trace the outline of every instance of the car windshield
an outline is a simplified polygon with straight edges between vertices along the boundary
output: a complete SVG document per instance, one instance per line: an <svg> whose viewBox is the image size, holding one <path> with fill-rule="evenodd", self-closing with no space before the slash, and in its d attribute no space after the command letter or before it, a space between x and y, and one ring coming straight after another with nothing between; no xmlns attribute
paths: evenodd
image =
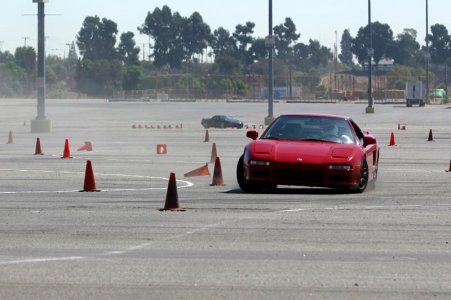
<svg viewBox="0 0 451 300"><path fill-rule="evenodd" d="M324 116L299 116L291 115L289 116L282 116L277 119L271 125L262 135L261 139L275 139L301 141L320 141L349 144L356 144L356 139L351 126L347 120L340 118Z"/></svg>

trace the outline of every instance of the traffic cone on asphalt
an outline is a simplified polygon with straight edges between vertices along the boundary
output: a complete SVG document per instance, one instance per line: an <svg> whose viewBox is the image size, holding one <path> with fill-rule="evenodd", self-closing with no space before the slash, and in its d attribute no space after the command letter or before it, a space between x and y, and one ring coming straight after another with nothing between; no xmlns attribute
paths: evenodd
<svg viewBox="0 0 451 300"><path fill-rule="evenodd" d="M212 148L211 154L211 158L210 163L212 163L216 161L217 156L217 152L216 143L213 143Z"/></svg>
<svg viewBox="0 0 451 300"><path fill-rule="evenodd" d="M185 209L180 208L180 206L178 200L178 196L176 182L175 175L174 173L170 173L170 174L167 191L166 196L165 204L164 208L158 210L161 211L168 211L166 210L175 211L185 211Z"/></svg>
<svg viewBox="0 0 451 300"><path fill-rule="evenodd" d="M101 190L97 190L93 171L91 161L89 160L87 160L86 168L85 173L85 177L83 190L79 191L82 192L98 192Z"/></svg>
<svg viewBox="0 0 451 300"><path fill-rule="evenodd" d="M72 158L70 151L69 142L68 138L67 140L66 138L65 143L63 155L61 158Z"/></svg>
<svg viewBox="0 0 451 300"><path fill-rule="evenodd" d="M40 142L40 138L38 137L36 141L35 152L34 156L35 155L43 155Z"/></svg>
<svg viewBox="0 0 451 300"><path fill-rule="evenodd" d="M205 134L204 142L209 142L210 140L209 139L209 135L208 128L205 133Z"/></svg>
<svg viewBox="0 0 451 300"><path fill-rule="evenodd" d="M92 151L92 143L89 141L85 141L85 143L76 150L78 151Z"/></svg>
<svg viewBox="0 0 451 300"><path fill-rule="evenodd" d="M432 129L430 129L428 137L428 140L426 141L434 141L432 131Z"/></svg>
<svg viewBox="0 0 451 300"><path fill-rule="evenodd" d="M210 175L208 167L208 163L203 166L193 170L184 174L184 177L203 176L208 176Z"/></svg>
<svg viewBox="0 0 451 300"><path fill-rule="evenodd" d="M12 131L9 131L8 141L7 144L13 144L13 138Z"/></svg>
<svg viewBox="0 0 451 300"><path fill-rule="evenodd" d="M449 169L445 171L447 172L451 172L451 158L450 160Z"/></svg>
<svg viewBox="0 0 451 300"><path fill-rule="evenodd" d="M220 159L219 157L216 157L214 169L213 178L211 186L220 186L224 185L224 181L223 179L221 166Z"/></svg>
<svg viewBox="0 0 451 300"><path fill-rule="evenodd" d="M388 146L396 146L394 135L393 131L392 133L391 131L390 142Z"/></svg>

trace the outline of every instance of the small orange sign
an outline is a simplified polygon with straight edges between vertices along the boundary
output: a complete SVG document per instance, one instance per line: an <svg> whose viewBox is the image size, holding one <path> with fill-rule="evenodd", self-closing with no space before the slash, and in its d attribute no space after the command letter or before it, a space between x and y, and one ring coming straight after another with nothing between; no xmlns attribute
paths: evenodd
<svg viewBox="0 0 451 300"><path fill-rule="evenodd" d="M165 144L157 144L157 154L167 154L167 145Z"/></svg>

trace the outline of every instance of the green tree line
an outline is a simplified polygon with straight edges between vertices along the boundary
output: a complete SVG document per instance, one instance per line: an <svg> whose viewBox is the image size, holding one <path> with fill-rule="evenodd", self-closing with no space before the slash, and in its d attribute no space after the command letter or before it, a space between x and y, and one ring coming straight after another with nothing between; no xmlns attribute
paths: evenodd
<svg viewBox="0 0 451 300"><path fill-rule="evenodd" d="M67 56L62 59L56 56L46 56L46 79L49 86L68 89L91 96L107 97L118 90L161 89L195 89L202 92L198 96L208 96L208 89L225 91L229 94L243 97L247 96L250 78L258 78L264 86L268 65L269 50L265 45L265 38L254 36L255 23L251 22L236 25L233 33L222 27L212 30L199 13L195 12L186 17L174 12L167 5L147 13L142 24L136 28L140 33L149 37L148 54L141 57L141 49L136 45L134 32L125 32L119 35L118 26L113 20L96 16L89 16L85 18ZM304 90L313 91L319 86L322 75L334 69L343 70L362 70L368 58L368 25L360 27L354 38L346 28L341 37L341 50L335 62L332 50L313 38L306 43L299 42L300 34L291 18L287 17L282 24L273 27L275 39L274 58L275 85L283 86L301 86ZM401 88L405 80L417 79L424 75L425 48L417 42L417 32L413 29L406 29L395 37L389 25L376 22L372 23L374 60L377 69L380 59L392 58L396 66L389 75L392 88ZM31 47L18 47L14 54L0 51L0 97L24 96L33 93L36 74L36 51ZM432 77L442 83L450 62L451 52L451 38L445 25L436 24L430 27L429 46Z"/></svg>

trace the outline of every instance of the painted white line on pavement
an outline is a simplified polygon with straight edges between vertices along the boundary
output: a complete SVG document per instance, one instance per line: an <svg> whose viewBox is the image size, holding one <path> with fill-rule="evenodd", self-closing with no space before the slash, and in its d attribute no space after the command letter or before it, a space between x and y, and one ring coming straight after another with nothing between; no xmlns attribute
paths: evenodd
<svg viewBox="0 0 451 300"><path fill-rule="evenodd" d="M0 265L12 265L16 264L35 263L50 262L59 261L63 261L80 260L85 259L85 257L77 256L73 256L69 257L62 257L44 258L40 258L28 259L9 261L0 261Z"/></svg>
<svg viewBox="0 0 451 300"><path fill-rule="evenodd" d="M14 169L0 169L0 172L4 171L9 172L26 172L33 173L31 172L42 173L54 173L58 175L63 174L77 174L81 175L85 172L60 171L46 170ZM156 179L165 181L169 181L169 178L163 177L158 177L142 175L121 174L115 173L96 173L95 176L106 176L121 177L147 179ZM38 190L36 191L8 191L0 192L0 194L30 194L37 193L35 194L46 193L72 193L81 191L79 190L62 190L52 191L48 190L46 191ZM112 189L101 189L102 192L112 192L135 191L158 190L162 190L168 187L150 187L148 188L128 188L120 189L122 188ZM177 186L178 189L182 189L194 186L192 182L176 179L176 182L182 184L182 186Z"/></svg>
<svg viewBox="0 0 451 300"><path fill-rule="evenodd" d="M285 212L292 212L313 211L319 211L346 210L379 210L383 209L406 208L414 208L421 207L421 205L402 205L398 206L389 205L385 206L371 206L355 207L357 206L351 207L330 207L322 208L312 207L308 208L290 209L276 211L280 213Z"/></svg>

